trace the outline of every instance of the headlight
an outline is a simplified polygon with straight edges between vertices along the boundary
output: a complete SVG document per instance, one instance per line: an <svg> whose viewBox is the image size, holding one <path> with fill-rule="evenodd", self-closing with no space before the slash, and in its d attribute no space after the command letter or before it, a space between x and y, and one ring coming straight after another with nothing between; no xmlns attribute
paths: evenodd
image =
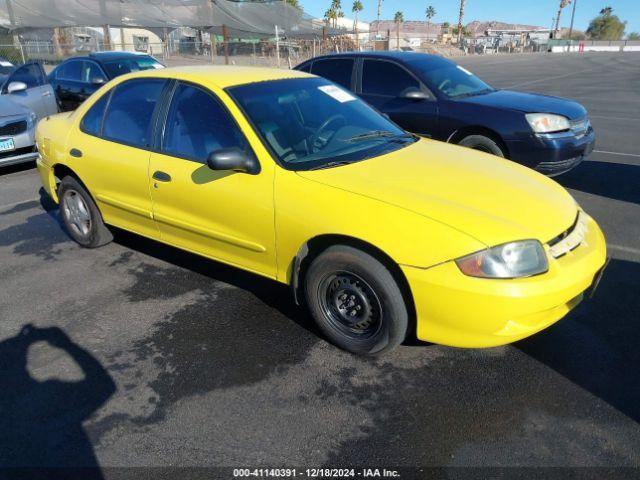
<svg viewBox="0 0 640 480"><path fill-rule="evenodd" d="M530 276L546 272L548 268L547 256L540 242L536 240L524 240L501 245L466 256L456 260L457 267L467 276L484 278L513 278Z"/></svg>
<svg viewBox="0 0 640 480"><path fill-rule="evenodd" d="M543 113L533 113L524 115L535 133L550 133L568 130L571 128L569 120L565 116Z"/></svg>
<svg viewBox="0 0 640 480"><path fill-rule="evenodd" d="M37 123L37 116L35 113L31 112L28 117L27 120L27 129L30 130L35 127L35 126Z"/></svg>

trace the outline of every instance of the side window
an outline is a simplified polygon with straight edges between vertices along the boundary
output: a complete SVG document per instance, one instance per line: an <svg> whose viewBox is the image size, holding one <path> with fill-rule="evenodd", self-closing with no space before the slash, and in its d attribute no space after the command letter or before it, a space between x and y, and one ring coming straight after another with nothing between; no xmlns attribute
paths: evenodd
<svg viewBox="0 0 640 480"><path fill-rule="evenodd" d="M156 104L165 83L163 79L135 79L122 83L116 87L111 96L111 100L105 116L102 136L107 139L143 148L148 147L151 139L151 121Z"/></svg>
<svg viewBox="0 0 640 480"><path fill-rule="evenodd" d="M300 72L301 71L309 73L311 72L311 68L312 62L310 62L299 68Z"/></svg>
<svg viewBox="0 0 640 480"><path fill-rule="evenodd" d="M345 59L340 59L320 60L313 63L311 73L325 78L348 89L351 89L351 80L354 62L354 60L352 59L343 58Z"/></svg>
<svg viewBox="0 0 640 480"><path fill-rule="evenodd" d="M95 63L91 61L83 61L83 66L81 78L81 81L85 83L92 83L98 80L102 80L104 83L107 80L104 75L99 66Z"/></svg>
<svg viewBox="0 0 640 480"><path fill-rule="evenodd" d="M105 111L111 92L109 92L102 96L98 101L94 103L84 116L81 122L80 127L82 131L90 135L99 136L101 135L102 123Z"/></svg>
<svg viewBox="0 0 640 480"><path fill-rule="evenodd" d="M81 77L82 67L83 62L78 60L74 60L63 64L56 70L56 79L68 80L75 81L80 81Z"/></svg>
<svg viewBox="0 0 640 480"><path fill-rule="evenodd" d="M174 94L169 111L165 128L162 149L168 155L183 157L205 163L210 153L219 149L237 147L249 153L249 147L243 135L224 106L220 103L209 93L197 87L180 83Z"/></svg>
<svg viewBox="0 0 640 480"><path fill-rule="evenodd" d="M40 86L44 84L44 80L40 66L37 64L32 63L20 67L14 72L9 81L10 82L22 82L26 84L28 88L32 88Z"/></svg>
<svg viewBox="0 0 640 480"><path fill-rule="evenodd" d="M362 91L363 94L397 97L409 90L420 89L420 84L418 80L401 67L393 63L387 61L365 60L363 64Z"/></svg>

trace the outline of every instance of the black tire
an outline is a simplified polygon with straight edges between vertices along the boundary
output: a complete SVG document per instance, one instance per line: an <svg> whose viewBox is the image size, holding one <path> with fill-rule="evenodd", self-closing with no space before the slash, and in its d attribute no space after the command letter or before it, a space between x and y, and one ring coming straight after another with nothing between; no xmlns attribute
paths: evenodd
<svg viewBox="0 0 640 480"><path fill-rule="evenodd" d="M101 214L92 198L78 180L71 176L65 176L61 181L58 190L58 195L60 207L60 215L67 231L71 238L85 248L96 248L107 244L113 240L113 236L104 223Z"/></svg>
<svg viewBox="0 0 640 480"><path fill-rule="evenodd" d="M409 316L403 295L391 272L376 258L360 250L347 246L333 246L326 250L313 260L305 276L305 297L311 314L319 327L329 340L340 348L356 354L379 354L390 351L403 342L407 334Z"/></svg>
<svg viewBox="0 0 640 480"><path fill-rule="evenodd" d="M501 157L505 158L505 153L498 143L492 139L488 137L481 135L469 135L461 140L458 144L462 146L478 150L495 155Z"/></svg>

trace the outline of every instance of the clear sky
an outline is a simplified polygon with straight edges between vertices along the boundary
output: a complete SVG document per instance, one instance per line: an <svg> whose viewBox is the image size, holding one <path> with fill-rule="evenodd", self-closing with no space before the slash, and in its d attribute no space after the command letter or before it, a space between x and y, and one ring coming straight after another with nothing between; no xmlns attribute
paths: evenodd
<svg viewBox="0 0 640 480"><path fill-rule="evenodd" d="M561 0L466 0L464 24L477 20L486 21L490 20L550 27ZM640 32L640 0L577 0L574 28L584 31L592 18L596 16L603 7L611 6L620 19L627 22L626 32ZM459 0L384 0L381 18L392 20L395 12L399 10L403 12L405 20L425 20L424 13L428 5L433 5L437 12L434 22L442 22L447 21L453 24L457 22L459 9ZM305 11L313 16L322 17L332 0L299 0ZM361 0L365 9L360 14L360 18L365 21L376 20L377 0ZM562 10L561 26L569 26L571 16L572 4ZM351 8L354 0L342 0L342 8L346 17L352 17Z"/></svg>

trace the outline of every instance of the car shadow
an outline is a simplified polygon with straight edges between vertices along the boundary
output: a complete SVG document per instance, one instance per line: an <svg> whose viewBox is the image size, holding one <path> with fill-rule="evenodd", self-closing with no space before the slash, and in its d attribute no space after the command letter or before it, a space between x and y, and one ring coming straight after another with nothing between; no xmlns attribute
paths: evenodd
<svg viewBox="0 0 640 480"><path fill-rule="evenodd" d="M574 169L556 179L563 187L617 200L635 203L640 203L640 166L620 163L595 161L585 161Z"/></svg>
<svg viewBox="0 0 640 480"><path fill-rule="evenodd" d="M114 234L114 240L119 244L127 248L171 264L228 284L250 292L265 304L281 313L298 325L317 336L323 336L304 307L295 304L290 287L264 277L212 260L176 248L114 227L109 227Z"/></svg>
<svg viewBox="0 0 640 480"><path fill-rule="evenodd" d="M59 327L39 328L26 324L17 335L0 342L0 424L0 478L16 478L81 479L96 480L104 478L91 443L81 424L104 404L116 390L115 383L102 365L87 351L75 343ZM28 348L36 342L45 342L69 355L83 371L84 379L77 381L62 381L57 379L37 380L32 377L27 365Z"/></svg>
<svg viewBox="0 0 640 480"><path fill-rule="evenodd" d="M515 344L521 350L605 401L636 421L640 423L640 348L640 329L637 324L640 317L640 299L638 283L640 276L640 263L613 259L609 264L593 298L587 299L565 318L550 328Z"/></svg>

